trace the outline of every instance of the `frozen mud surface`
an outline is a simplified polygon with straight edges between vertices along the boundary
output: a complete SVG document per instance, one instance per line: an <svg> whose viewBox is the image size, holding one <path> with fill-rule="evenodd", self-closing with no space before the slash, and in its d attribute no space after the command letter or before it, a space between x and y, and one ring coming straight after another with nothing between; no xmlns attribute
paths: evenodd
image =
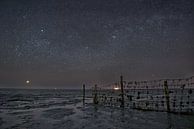
<svg viewBox="0 0 194 129"><path fill-rule="evenodd" d="M81 91L77 90L27 90L5 89L0 89L0 129L194 129L194 116L188 115L183 115L171 114L163 112L153 112L149 111L145 112L136 110L126 109L114 108L99 106L94 106L89 98L87 98L86 103L83 107L82 100L82 95ZM86 93L88 97L91 93Z"/></svg>

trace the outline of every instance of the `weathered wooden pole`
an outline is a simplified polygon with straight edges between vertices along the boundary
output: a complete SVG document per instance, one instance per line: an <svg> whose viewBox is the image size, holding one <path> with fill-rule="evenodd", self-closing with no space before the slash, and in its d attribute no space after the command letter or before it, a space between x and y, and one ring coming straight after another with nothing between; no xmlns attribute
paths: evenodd
<svg viewBox="0 0 194 129"><path fill-rule="evenodd" d="M190 102L190 96L192 93L192 89L189 89L188 92L188 100L187 105L188 103L188 109L190 109L190 104L189 106Z"/></svg>
<svg viewBox="0 0 194 129"><path fill-rule="evenodd" d="M148 98L148 93L149 95L148 88L148 87L146 83L146 88L147 100Z"/></svg>
<svg viewBox="0 0 194 129"><path fill-rule="evenodd" d="M121 107L124 107L124 94L123 81L123 76L120 76L120 80L121 90Z"/></svg>
<svg viewBox="0 0 194 129"><path fill-rule="evenodd" d="M166 101L166 107L167 105L166 109L167 107L167 112L170 112L170 104L169 91L167 81L165 79L164 84L164 89Z"/></svg>
<svg viewBox="0 0 194 129"><path fill-rule="evenodd" d="M83 84L83 105L85 105L85 84Z"/></svg>
<svg viewBox="0 0 194 129"><path fill-rule="evenodd" d="M93 102L94 104L98 104L98 100L97 91L97 85L95 85L94 88L94 95Z"/></svg>
<svg viewBox="0 0 194 129"><path fill-rule="evenodd" d="M185 85L184 83L181 87L181 96L180 100L181 98L180 105L180 110L182 110L183 104L183 96Z"/></svg>

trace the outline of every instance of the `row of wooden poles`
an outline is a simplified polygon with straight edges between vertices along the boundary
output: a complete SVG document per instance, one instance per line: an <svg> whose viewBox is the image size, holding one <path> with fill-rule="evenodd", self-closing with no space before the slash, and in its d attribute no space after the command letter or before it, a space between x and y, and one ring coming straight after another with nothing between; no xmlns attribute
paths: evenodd
<svg viewBox="0 0 194 129"><path fill-rule="evenodd" d="M164 84L164 92L166 100L166 106L167 112L170 112L170 102L169 91L167 82L165 79ZM125 106L124 92L123 77L124 76L120 76L120 84L121 98L121 103L120 107L124 108ZM98 104L98 100L97 89L97 85L95 85L94 88L93 102L94 104ZM85 84L83 84L83 104L85 104L85 98L86 88Z"/></svg>

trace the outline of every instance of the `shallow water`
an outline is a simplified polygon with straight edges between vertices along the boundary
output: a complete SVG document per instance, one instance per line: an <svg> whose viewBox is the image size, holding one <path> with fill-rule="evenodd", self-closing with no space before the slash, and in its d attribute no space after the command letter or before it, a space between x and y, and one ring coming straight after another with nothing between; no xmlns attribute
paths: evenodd
<svg viewBox="0 0 194 129"><path fill-rule="evenodd" d="M85 106L83 106L82 99L82 94L81 90L27 90L5 89L0 89L0 129L43 129L41 128L50 129L194 129L194 116L188 115L183 115L171 114L164 112L153 112L149 111L145 112L137 110L114 108L99 106L95 106L91 103L91 99L87 98ZM91 92L87 91L87 96L90 96Z"/></svg>

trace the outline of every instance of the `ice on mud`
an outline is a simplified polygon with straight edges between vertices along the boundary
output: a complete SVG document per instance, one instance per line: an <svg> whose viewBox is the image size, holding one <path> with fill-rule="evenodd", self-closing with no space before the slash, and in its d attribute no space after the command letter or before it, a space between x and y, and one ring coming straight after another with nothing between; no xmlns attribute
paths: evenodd
<svg viewBox="0 0 194 129"><path fill-rule="evenodd" d="M78 90L73 91L63 90L7 90L0 90L0 129L57 129L109 129L139 129L137 128L146 129L150 129L151 126L154 129L165 129L169 128L184 129L186 128L191 129L194 127L194 116L185 116L181 115L169 114L165 112L146 112L135 110L115 108L99 106L95 106L92 104L90 99L86 98L86 103L83 107L82 100L82 92Z"/></svg>
<svg viewBox="0 0 194 129"><path fill-rule="evenodd" d="M46 117L56 119L62 119L67 116L69 116L75 113L73 110L74 109L62 108L53 108L55 109L50 109L46 110L43 112L43 116Z"/></svg>

